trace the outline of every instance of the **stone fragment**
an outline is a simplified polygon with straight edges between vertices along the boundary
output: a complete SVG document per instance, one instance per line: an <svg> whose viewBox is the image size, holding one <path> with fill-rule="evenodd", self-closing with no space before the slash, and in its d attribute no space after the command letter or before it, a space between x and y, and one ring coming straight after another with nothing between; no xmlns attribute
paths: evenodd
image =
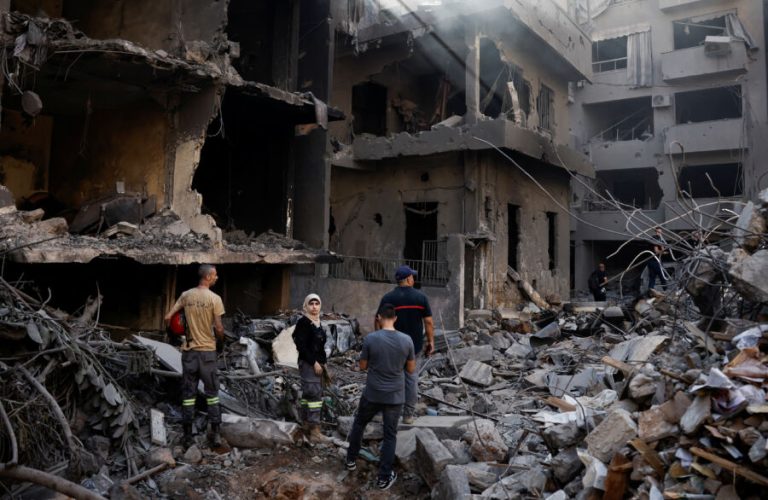
<svg viewBox="0 0 768 500"><path fill-rule="evenodd" d="M762 436L760 432L756 429L752 427L747 427L738 431L739 437L743 443L750 447L756 443Z"/></svg>
<svg viewBox="0 0 768 500"><path fill-rule="evenodd" d="M523 359L528 357L531 354L532 350L529 345L527 345L518 342L514 342L505 350L504 354L508 357L519 358Z"/></svg>
<svg viewBox="0 0 768 500"><path fill-rule="evenodd" d="M474 360L469 360L460 371L460 377L465 381L474 384L484 386L490 386L493 382L492 368L488 365Z"/></svg>
<svg viewBox="0 0 768 500"><path fill-rule="evenodd" d="M273 341L271 346L273 357L275 364L298 368L298 351L292 336L295 326L295 325L283 330Z"/></svg>
<svg viewBox="0 0 768 500"><path fill-rule="evenodd" d="M397 432L395 455L400 464L406 469L411 470L414 468L413 458L414 458L416 447L416 436L419 431L416 427Z"/></svg>
<svg viewBox="0 0 768 500"><path fill-rule="evenodd" d="M457 440L443 440L442 443L451 453L454 457L455 461L454 463L461 465L472 462L472 456L470 455L469 448L463 441Z"/></svg>
<svg viewBox="0 0 768 500"><path fill-rule="evenodd" d="M464 426L465 434L462 439L470 444L470 454L479 462L501 461L505 459L508 452L508 448L496 427L495 423L489 420L483 419L478 419L474 422Z"/></svg>
<svg viewBox="0 0 768 500"><path fill-rule="evenodd" d="M734 288L744 296L748 300L755 302L768 302L768 250L760 250L749 256L748 256L735 263L730 267L729 272Z"/></svg>
<svg viewBox="0 0 768 500"><path fill-rule="evenodd" d="M750 459L753 463L757 463L761 461L765 458L768 453L768 451L766 448L766 438L762 436L750 447L748 454Z"/></svg>
<svg viewBox="0 0 768 500"><path fill-rule="evenodd" d="M493 360L493 347L489 345L479 345L453 350L453 359L457 366L461 366L472 360L480 362L487 362Z"/></svg>
<svg viewBox="0 0 768 500"><path fill-rule="evenodd" d="M471 489L482 491L494 485L499 479L501 473L505 470L506 466L499 468L493 464L485 463L471 462L465 466L465 471L468 477Z"/></svg>
<svg viewBox="0 0 768 500"><path fill-rule="evenodd" d="M232 415L224 415L221 431L222 435L231 446L241 448L256 448L273 447L293 444L300 433L299 426L295 423L245 417L240 417Z"/></svg>
<svg viewBox="0 0 768 500"><path fill-rule="evenodd" d="M656 392L656 380L650 376L644 373L637 373L631 380L629 384L629 393L631 398L638 400L646 398L652 395Z"/></svg>
<svg viewBox="0 0 768 500"><path fill-rule="evenodd" d="M750 201L744 206L732 231L733 236L736 244L751 252L757 249L760 243L762 234L766 232L766 223L764 218L756 208L753 202Z"/></svg>
<svg viewBox="0 0 768 500"><path fill-rule="evenodd" d="M494 349L499 350L504 350L508 348L511 343L509 339L505 336L503 332L495 332L491 337L490 344Z"/></svg>
<svg viewBox="0 0 768 500"><path fill-rule="evenodd" d="M583 468L583 464L579 458L575 447L570 447L560 452L552 459L551 464L552 469L555 476L560 483L565 484L578 475L579 471Z"/></svg>
<svg viewBox="0 0 768 500"><path fill-rule="evenodd" d="M20 212L21 218L24 222L30 224L42 220L45 214L44 210L41 208L33 210Z"/></svg>
<svg viewBox="0 0 768 500"><path fill-rule="evenodd" d="M564 490L559 490L546 497L545 500L568 500L568 496Z"/></svg>
<svg viewBox="0 0 768 500"><path fill-rule="evenodd" d="M183 461L190 464L197 464L202 461L202 453L195 444L187 449L183 456Z"/></svg>
<svg viewBox="0 0 768 500"><path fill-rule="evenodd" d="M680 424L682 431L686 434L692 434L698 431L701 425L705 423L710 416L711 410L710 396L706 395L702 396L697 396L680 420Z"/></svg>
<svg viewBox="0 0 768 500"><path fill-rule="evenodd" d="M53 217L53 218L42 220L33 224L32 225L34 229L42 234L47 234L52 236L57 235L63 236L68 234L69 228L67 221L61 217Z"/></svg>
<svg viewBox="0 0 768 500"><path fill-rule="evenodd" d="M678 424L692 402L690 398L682 391L678 391L673 397L673 398L660 405L660 409L663 414L666 421L673 424Z"/></svg>
<svg viewBox="0 0 768 500"><path fill-rule="evenodd" d="M562 449L579 444L583 441L586 432L574 423L568 423L566 424L560 424L547 427L542 431L542 436L551 449Z"/></svg>
<svg viewBox="0 0 768 500"><path fill-rule="evenodd" d="M431 499L436 500L451 499L462 500L470 498L471 494L468 477L464 467L456 465L447 465L442 472L438 483L433 489L431 493Z"/></svg>
<svg viewBox="0 0 768 500"><path fill-rule="evenodd" d="M604 463L608 463L616 452L626 445L627 442L637 436L637 426L633 420L629 412L621 409L616 409L611 412L586 438L589 453L596 458Z"/></svg>
<svg viewBox="0 0 768 500"><path fill-rule="evenodd" d="M417 418L410 427L418 429L430 429L437 435L439 439L460 439L464 434L463 426L472 421L472 416L463 415L461 416L424 416Z"/></svg>
<svg viewBox="0 0 768 500"><path fill-rule="evenodd" d="M647 442L656 441L679 433L679 429L678 425L670 423L666 420L664 414L659 406L655 406L648 410L640 413L638 421L638 436L643 440Z"/></svg>
<svg viewBox="0 0 768 500"><path fill-rule="evenodd" d="M474 320L483 319L489 321L493 319L493 311L489 310L481 309L476 309L474 310L469 310L465 315L465 320Z"/></svg>
<svg viewBox="0 0 768 500"><path fill-rule="evenodd" d="M419 474L426 483L431 487L437 482L445 466L454 463L454 458L450 451L441 443L433 431L426 429L420 429L416 436L416 448L415 452L416 468Z"/></svg>
<svg viewBox="0 0 768 500"><path fill-rule="evenodd" d="M147 457L146 462L149 467L154 467L161 464L167 464L171 467L175 467L176 463L173 457L172 452L169 448L161 447L163 448L155 448L151 451Z"/></svg>

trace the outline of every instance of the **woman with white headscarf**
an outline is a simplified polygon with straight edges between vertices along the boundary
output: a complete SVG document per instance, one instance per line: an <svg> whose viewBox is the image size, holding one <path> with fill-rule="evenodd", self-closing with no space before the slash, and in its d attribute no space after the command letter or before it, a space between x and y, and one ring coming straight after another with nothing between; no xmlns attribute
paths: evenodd
<svg viewBox="0 0 768 500"><path fill-rule="evenodd" d="M326 335L320 323L321 300L317 294L311 293L304 300L303 307L304 315L297 321L293 336L298 352L298 362L302 388L301 413L305 433L311 443L321 443L327 440L320 430L320 419L323 402L322 393L322 374L327 361L325 349Z"/></svg>

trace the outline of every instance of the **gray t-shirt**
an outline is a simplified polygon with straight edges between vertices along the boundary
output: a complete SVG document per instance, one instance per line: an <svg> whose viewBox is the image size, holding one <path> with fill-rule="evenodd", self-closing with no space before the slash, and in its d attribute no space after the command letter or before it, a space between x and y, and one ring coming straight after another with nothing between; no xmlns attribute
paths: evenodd
<svg viewBox="0 0 768 500"><path fill-rule="evenodd" d="M404 373L406 362L415 359L413 341L409 336L401 332L393 330L379 330L369 334L364 338L360 360L368 360L368 372L366 386L363 395L369 401L382 404L403 404L405 400L405 377Z"/></svg>

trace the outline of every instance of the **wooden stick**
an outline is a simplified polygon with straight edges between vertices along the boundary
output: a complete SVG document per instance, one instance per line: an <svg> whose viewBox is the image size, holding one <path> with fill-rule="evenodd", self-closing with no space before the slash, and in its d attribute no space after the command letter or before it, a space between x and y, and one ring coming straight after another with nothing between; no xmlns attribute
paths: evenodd
<svg viewBox="0 0 768 500"><path fill-rule="evenodd" d="M12 452L11 460L5 465L16 465L18 462L18 449L16 437L14 430L12 426L9 418L3 405L0 399L0 415L7 430L11 444Z"/></svg>
<svg viewBox="0 0 768 500"><path fill-rule="evenodd" d="M636 369L631 365L615 359L608 356L605 356L600 360L605 364L621 371L626 375L632 374Z"/></svg>
<svg viewBox="0 0 768 500"><path fill-rule="evenodd" d="M575 411L577 407L573 405L560 398L555 397L550 395L545 401L547 403L565 412Z"/></svg>
<svg viewBox="0 0 768 500"><path fill-rule="evenodd" d="M41 393L48 402L54 415L60 423L66 438L71 453L73 457L78 458L76 454L77 450L71 428L61 408L56 400L45 387L37 381L24 366L19 366L18 368L30 384Z"/></svg>
<svg viewBox="0 0 768 500"><path fill-rule="evenodd" d="M646 442L639 438L636 438L629 441L629 444L639 452L647 463L652 466L661 479L665 476L664 464L656 452Z"/></svg>
<svg viewBox="0 0 768 500"><path fill-rule="evenodd" d="M728 470L732 473L743 477L748 480L763 486L768 486L768 478L759 474L744 466L735 463L731 461L697 447L693 447L689 450L692 454L698 456L716 464Z"/></svg>
<svg viewBox="0 0 768 500"><path fill-rule="evenodd" d="M166 463L162 463L154 467L132 477L125 480L123 483L128 484L133 484L138 482L156 473L163 471L169 465Z"/></svg>
<svg viewBox="0 0 768 500"><path fill-rule="evenodd" d="M79 500L107 500L98 494L66 479L40 470L24 466L18 465L9 468L0 467L0 477L5 478L34 483Z"/></svg>

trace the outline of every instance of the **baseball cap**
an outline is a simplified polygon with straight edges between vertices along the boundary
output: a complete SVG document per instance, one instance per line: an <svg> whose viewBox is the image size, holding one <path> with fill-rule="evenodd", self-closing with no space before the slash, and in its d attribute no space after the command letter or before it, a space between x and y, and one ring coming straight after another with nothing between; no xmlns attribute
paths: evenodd
<svg viewBox="0 0 768 500"><path fill-rule="evenodd" d="M418 272L411 268L407 265L402 265L397 268L395 275L395 280L399 282L404 280L409 276L413 275L414 277L418 275Z"/></svg>

